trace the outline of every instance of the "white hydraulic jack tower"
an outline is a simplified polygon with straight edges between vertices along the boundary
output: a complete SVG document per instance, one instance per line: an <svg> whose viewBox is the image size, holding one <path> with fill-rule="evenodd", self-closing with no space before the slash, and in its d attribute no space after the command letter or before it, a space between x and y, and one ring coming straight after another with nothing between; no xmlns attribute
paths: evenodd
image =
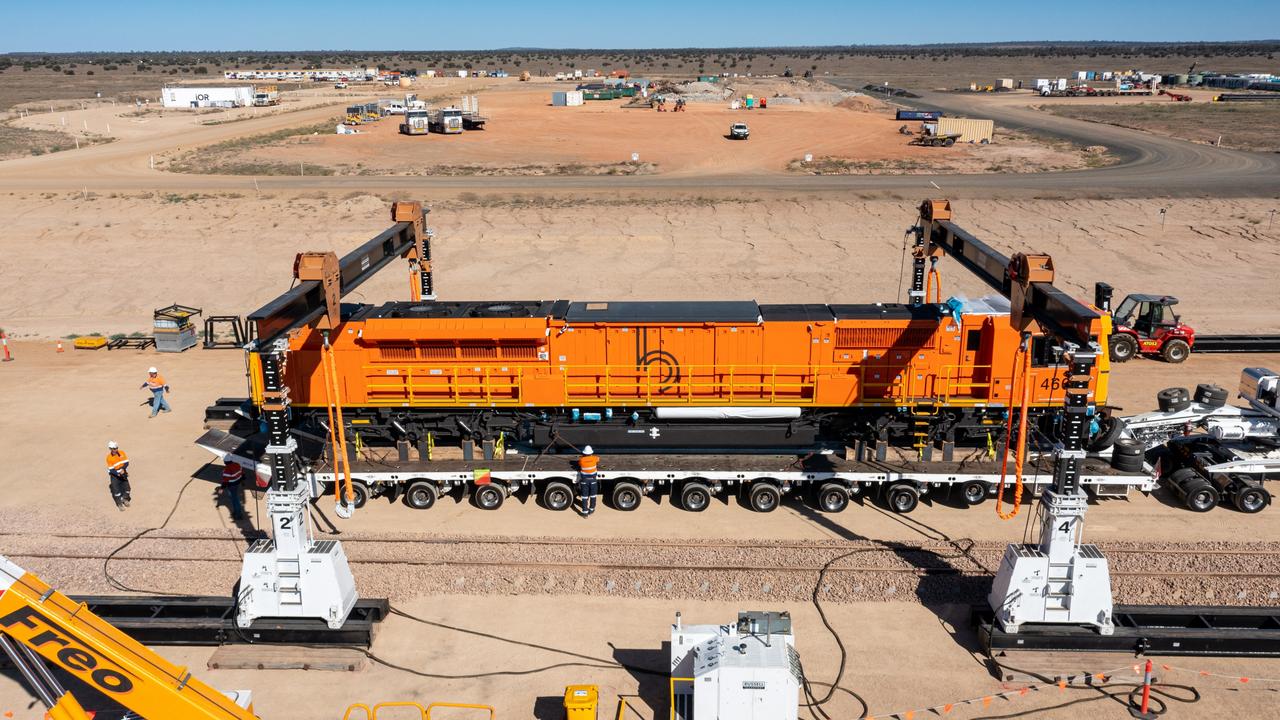
<svg viewBox="0 0 1280 720"><path fill-rule="evenodd" d="M1094 377L1102 349L1096 338L1105 330L1103 313L1079 302L1054 286L1054 261L1046 255L1005 256L952 223L949 201L933 199L922 204L919 224L908 233L915 235L912 303L924 302L935 281L937 260L946 254L1010 300L1010 321L1028 344L1033 320L1054 343L1067 369L1063 382L1064 404L1054 434L1054 482L1040 497L1038 542L1008 545L988 598L997 622L1006 633L1016 633L1026 623L1092 626L1105 636L1114 633L1114 610L1107 559L1097 547L1080 542L1088 499L1079 482L1080 463L1084 460L1097 413L1094 398ZM1109 305L1110 296L1094 298L1100 307Z"/></svg>
<svg viewBox="0 0 1280 720"><path fill-rule="evenodd" d="M256 326L258 338L249 350L261 368L261 412L269 438L266 454L270 467L270 485L265 498L271 523L271 538L257 540L246 550L237 596L237 625L248 629L258 618L318 618L334 629L342 628L358 599L355 583L340 541L315 539L310 512L311 501L320 497L323 490L304 479L297 453L298 445L289 428L289 391L284 379L291 337L304 327L315 326L326 336L341 329L340 299L397 257L409 258L414 301L435 300L430 260L430 232L424 227L424 210L419 202L396 202L391 209L395 225L340 260L332 253L301 253L295 262L297 286L248 317ZM337 515L347 519L354 512L349 473L346 484L338 489ZM346 454L341 419L332 428L336 456ZM341 408L336 386L329 402Z"/></svg>

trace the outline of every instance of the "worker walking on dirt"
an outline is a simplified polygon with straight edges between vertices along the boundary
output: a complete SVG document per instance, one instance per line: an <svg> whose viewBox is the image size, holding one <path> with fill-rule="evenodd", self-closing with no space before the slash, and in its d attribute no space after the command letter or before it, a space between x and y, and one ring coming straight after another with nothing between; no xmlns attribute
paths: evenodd
<svg viewBox="0 0 1280 720"><path fill-rule="evenodd" d="M129 459L115 441L109 441L107 445L109 453L106 457L106 465L108 470L110 490L114 501L121 512L131 504L131 490L128 477L128 469Z"/></svg>
<svg viewBox="0 0 1280 720"><path fill-rule="evenodd" d="M591 446L587 445L583 449L578 462L579 470L578 485L581 513L584 518L595 512L599 487L597 476L598 459Z"/></svg>
<svg viewBox="0 0 1280 720"><path fill-rule="evenodd" d="M244 518L244 511L242 497L242 486L243 470L241 465L234 461L228 461L223 468L221 479L223 492L231 512L232 521L237 521Z"/></svg>
<svg viewBox="0 0 1280 720"><path fill-rule="evenodd" d="M162 376L158 372L157 368L153 366L148 369L148 377L140 387L150 390L153 396L151 405L152 409L150 417L154 417L161 411L168 413L172 410L164 396L169 391L169 387Z"/></svg>

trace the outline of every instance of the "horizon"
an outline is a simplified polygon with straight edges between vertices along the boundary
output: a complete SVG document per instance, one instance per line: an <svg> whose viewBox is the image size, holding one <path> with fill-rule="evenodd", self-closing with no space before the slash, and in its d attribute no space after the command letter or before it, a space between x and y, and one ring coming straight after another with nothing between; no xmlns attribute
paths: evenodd
<svg viewBox="0 0 1280 720"><path fill-rule="evenodd" d="M912 8L907 15L897 3L812 0L802 12L765 0L739 0L728 13L718 4L658 0L636 3L619 13L583 13L580 3L550 0L534 8L516 0L489 0L482 16L462 7L434 7L420 11L354 12L349 4L335 0L281 0L267 4L235 0L209 5L176 5L150 0L111 5L78 0L58 4L28 3L12 7L0 32L0 52L7 54L186 52L329 52L372 53L415 36L410 43L432 48L399 52L499 52L594 49L615 51L886 47L924 47L934 45L995 45L1013 43L1238 43L1275 41L1259 36L1268 24L1257 19L1271 17L1272 6L1259 0L1227 0L1214 6L1211 22L1205 22L1202 4L1188 0L1167 0L1159 5L1160 23L1142 22L1158 6L1132 0L1080 0L1066 16L1053 6L1028 6L1008 0L978 0L960 12L936 0ZM941 12L947 22L911 23L909 17ZM1080 32L1083 21L1098 38L1089 42L1067 38ZM998 40L1020 34L1042 36L1036 41ZM1211 27L1215 38L1200 37Z"/></svg>

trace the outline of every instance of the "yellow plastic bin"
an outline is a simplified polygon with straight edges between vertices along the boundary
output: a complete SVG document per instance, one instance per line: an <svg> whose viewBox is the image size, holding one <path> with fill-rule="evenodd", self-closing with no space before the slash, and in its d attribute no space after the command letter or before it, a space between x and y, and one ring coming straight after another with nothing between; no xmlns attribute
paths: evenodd
<svg viewBox="0 0 1280 720"><path fill-rule="evenodd" d="M565 688L564 704L567 720L597 720L598 701L599 697L598 686L592 685L572 685Z"/></svg>

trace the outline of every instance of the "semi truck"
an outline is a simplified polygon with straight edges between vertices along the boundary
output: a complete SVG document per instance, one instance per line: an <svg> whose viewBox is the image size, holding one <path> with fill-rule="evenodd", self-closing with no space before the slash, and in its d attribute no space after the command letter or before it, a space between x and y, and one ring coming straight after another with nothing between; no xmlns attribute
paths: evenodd
<svg viewBox="0 0 1280 720"><path fill-rule="evenodd" d="M263 85L255 87L255 91L253 99L253 105L259 107L278 105L280 101L278 87L277 85Z"/></svg>

